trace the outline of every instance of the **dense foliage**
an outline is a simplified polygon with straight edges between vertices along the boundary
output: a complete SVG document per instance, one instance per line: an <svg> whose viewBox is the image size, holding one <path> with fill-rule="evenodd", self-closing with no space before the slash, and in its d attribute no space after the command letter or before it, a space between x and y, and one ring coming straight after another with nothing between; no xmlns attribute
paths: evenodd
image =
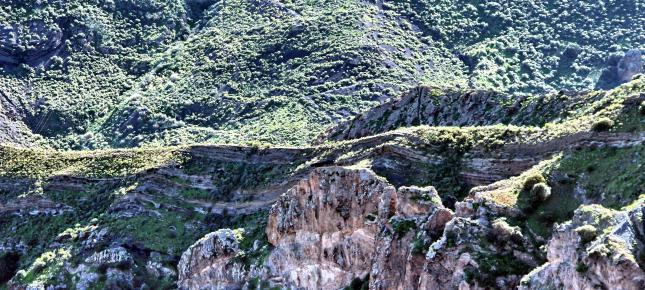
<svg viewBox="0 0 645 290"><path fill-rule="evenodd" d="M477 87L526 92L542 92L563 89L584 89L613 87L620 82L616 67L623 54L630 49L642 49L645 42L645 30L644 21L645 3L638 1L548 1L514 0L480 1L466 0L396 0L389 7L410 17L424 32L456 52L469 68L469 83Z"/></svg>
<svg viewBox="0 0 645 290"><path fill-rule="evenodd" d="M641 48L643 42L643 4L638 1L555 1L539 2L519 0L485 1L401 0L386 3L354 0L305 1L245 0L224 1L208 0L151 0L39 1L35 3L9 0L0 7L0 104L20 122L24 122L33 133L45 136L44 143L66 149L169 145L199 142L238 143L252 140L274 144L297 145L307 144L326 127L338 120L349 117L420 83L444 87L496 89L505 92L540 93L562 89L608 88L620 82L617 67L625 50Z"/></svg>

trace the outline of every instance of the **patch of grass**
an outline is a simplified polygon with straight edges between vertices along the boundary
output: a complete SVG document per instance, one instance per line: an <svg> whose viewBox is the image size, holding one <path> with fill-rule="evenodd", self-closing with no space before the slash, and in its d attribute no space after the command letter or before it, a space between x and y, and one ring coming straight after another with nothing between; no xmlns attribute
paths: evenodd
<svg viewBox="0 0 645 290"><path fill-rule="evenodd" d="M119 236L125 238L131 238L145 248L150 250L173 255L180 255L182 251L186 249L197 240L210 231L206 228L199 226L199 221L204 219L200 213L189 212L185 213L172 212L159 209L160 217L141 215L130 218L125 218L113 216L107 216L103 222L103 225L108 228L113 235Z"/></svg>
<svg viewBox="0 0 645 290"><path fill-rule="evenodd" d="M182 162L182 151L178 148L143 149L125 150L83 151L68 152L34 149L17 148L0 145L0 176L33 178L42 179L58 175L72 175L99 178L120 177L131 175L153 168L174 165Z"/></svg>
<svg viewBox="0 0 645 290"><path fill-rule="evenodd" d="M187 188L180 191L181 196L188 199L210 200L214 197L213 196L211 192L207 190L198 188Z"/></svg>
<svg viewBox="0 0 645 290"><path fill-rule="evenodd" d="M574 212L582 202L572 194L573 190L573 185L563 185L552 188L552 193L549 199L535 207L526 217L526 226L530 228L532 232L540 236L545 237L550 236L553 224L557 222L560 223L572 218Z"/></svg>

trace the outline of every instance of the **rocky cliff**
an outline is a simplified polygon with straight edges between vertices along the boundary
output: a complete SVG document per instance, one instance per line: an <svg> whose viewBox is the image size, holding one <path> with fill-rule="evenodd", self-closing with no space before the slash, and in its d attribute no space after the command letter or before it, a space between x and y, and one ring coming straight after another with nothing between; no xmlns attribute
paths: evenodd
<svg viewBox="0 0 645 290"><path fill-rule="evenodd" d="M432 87L422 86L410 90L401 96L330 128L318 137L316 144L331 140L348 140L377 134L403 127L426 125L431 126L479 126L499 124L508 124L528 126L542 126L549 122L560 122L567 119L576 117L575 111L603 98L603 94L593 93L579 93L562 91L555 93L537 96L523 96L507 94L493 91L470 91L466 92Z"/></svg>
<svg viewBox="0 0 645 290"><path fill-rule="evenodd" d="M180 286L192 289L238 287L247 286L253 278L282 288L327 289L339 289L359 280L377 289L405 289L418 287L423 272L418 263L424 264L423 245L440 235L445 225L453 216L452 211L444 207L434 188L401 187L397 189L369 169L336 167L323 167L315 170L280 197L270 210L266 230L267 239L272 248L270 253L261 265L257 265L249 271L243 271L234 256L240 251L232 231L209 234L190 248L182 257L180 264ZM194 266L203 263L208 266Z"/></svg>
<svg viewBox="0 0 645 290"><path fill-rule="evenodd" d="M530 123L518 115L516 124L487 125L476 121L478 110L466 111L463 126L409 126L355 139L328 142L312 147L275 147L228 145L206 145L123 150L67 152L0 146L0 251L0 283L12 289L57 288L102 288L261 289L274 287L296 289L478 289L610 288L641 289L643 278L643 158L645 154L643 122L644 78L640 77L614 90L560 96L568 100L562 106L530 100L519 109L526 111L527 120L540 117L548 123ZM479 102L464 102L464 108L478 108ZM408 112L401 110L400 120L408 119Z"/></svg>

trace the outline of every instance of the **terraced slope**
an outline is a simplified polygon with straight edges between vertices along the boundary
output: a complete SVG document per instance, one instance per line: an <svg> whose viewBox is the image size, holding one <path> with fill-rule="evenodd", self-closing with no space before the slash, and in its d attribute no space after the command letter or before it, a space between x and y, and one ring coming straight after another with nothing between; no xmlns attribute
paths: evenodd
<svg viewBox="0 0 645 290"><path fill-rule="evenodd" d="M643 91L645 79L641 77L612 91L591 93L578 98L595 101L581 103L578 110L543 126L494 125L457 127L412 126L352 140L331 142L312 147L276 148L219 145L76 152L55 152L0 146L0 266L3 284L15 288L65 285L69 287L166 288L199 288L209 286L250 287L369 287L381 290L412 282L411 287L431 288L438 285L456 288L464 283L475 287L516 288L539 288L545 276L557 286L568 287L572 284L621 285L626 289L639 289L644 277L642 213L644 129ZM533 106L535 117L541 108L560 117L566 114L548 106ZM575 265L566 264L561 255L576 256ZM606 268L613 268L611 276L596 275ZM548 244L548 255L539 248Z"/></svg>

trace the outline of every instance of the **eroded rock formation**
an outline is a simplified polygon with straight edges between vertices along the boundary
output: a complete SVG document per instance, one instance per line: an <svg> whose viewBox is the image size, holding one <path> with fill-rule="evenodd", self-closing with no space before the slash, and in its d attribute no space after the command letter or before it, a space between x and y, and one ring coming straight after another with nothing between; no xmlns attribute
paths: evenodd
<svg viewBox="0 0 645 290"><path fill-rule="evenodd" d="M377 289L407 289L416 288L423 273L425 257L423 247L429 244L442 233L444 225L453 218L453 213L442 205L435 188L402 187L397 189L370 170L362 168L325 167L316 169L281 196L271 209L266 232L269 241L274 247L267 258L262 271L247 272L248 277L238 276L233 284L239 285L253 277L269 281L281 287L312 289L338 289L349 285L353 280L369 278L370 287ZM221 239L214 239L224 232L218 231L201 240L184 253L180 267L180 285L193 289L221 285L223 276L230 275L235 249L234 237L230 234L232 246L220 249Z"/></svg>
<svg viewBox="0 0 645 290"><path fill-rule="evenodd" d="M645 272L638 262L641 258L645 250L645 226L643 218L645 211L645 207L642 202L630 211L614 211L598 205L580 207L576 211L572 221L563 224L556 227L547 247L548 262L533 271L523 278L520 289L645 289Z"/></svg>

